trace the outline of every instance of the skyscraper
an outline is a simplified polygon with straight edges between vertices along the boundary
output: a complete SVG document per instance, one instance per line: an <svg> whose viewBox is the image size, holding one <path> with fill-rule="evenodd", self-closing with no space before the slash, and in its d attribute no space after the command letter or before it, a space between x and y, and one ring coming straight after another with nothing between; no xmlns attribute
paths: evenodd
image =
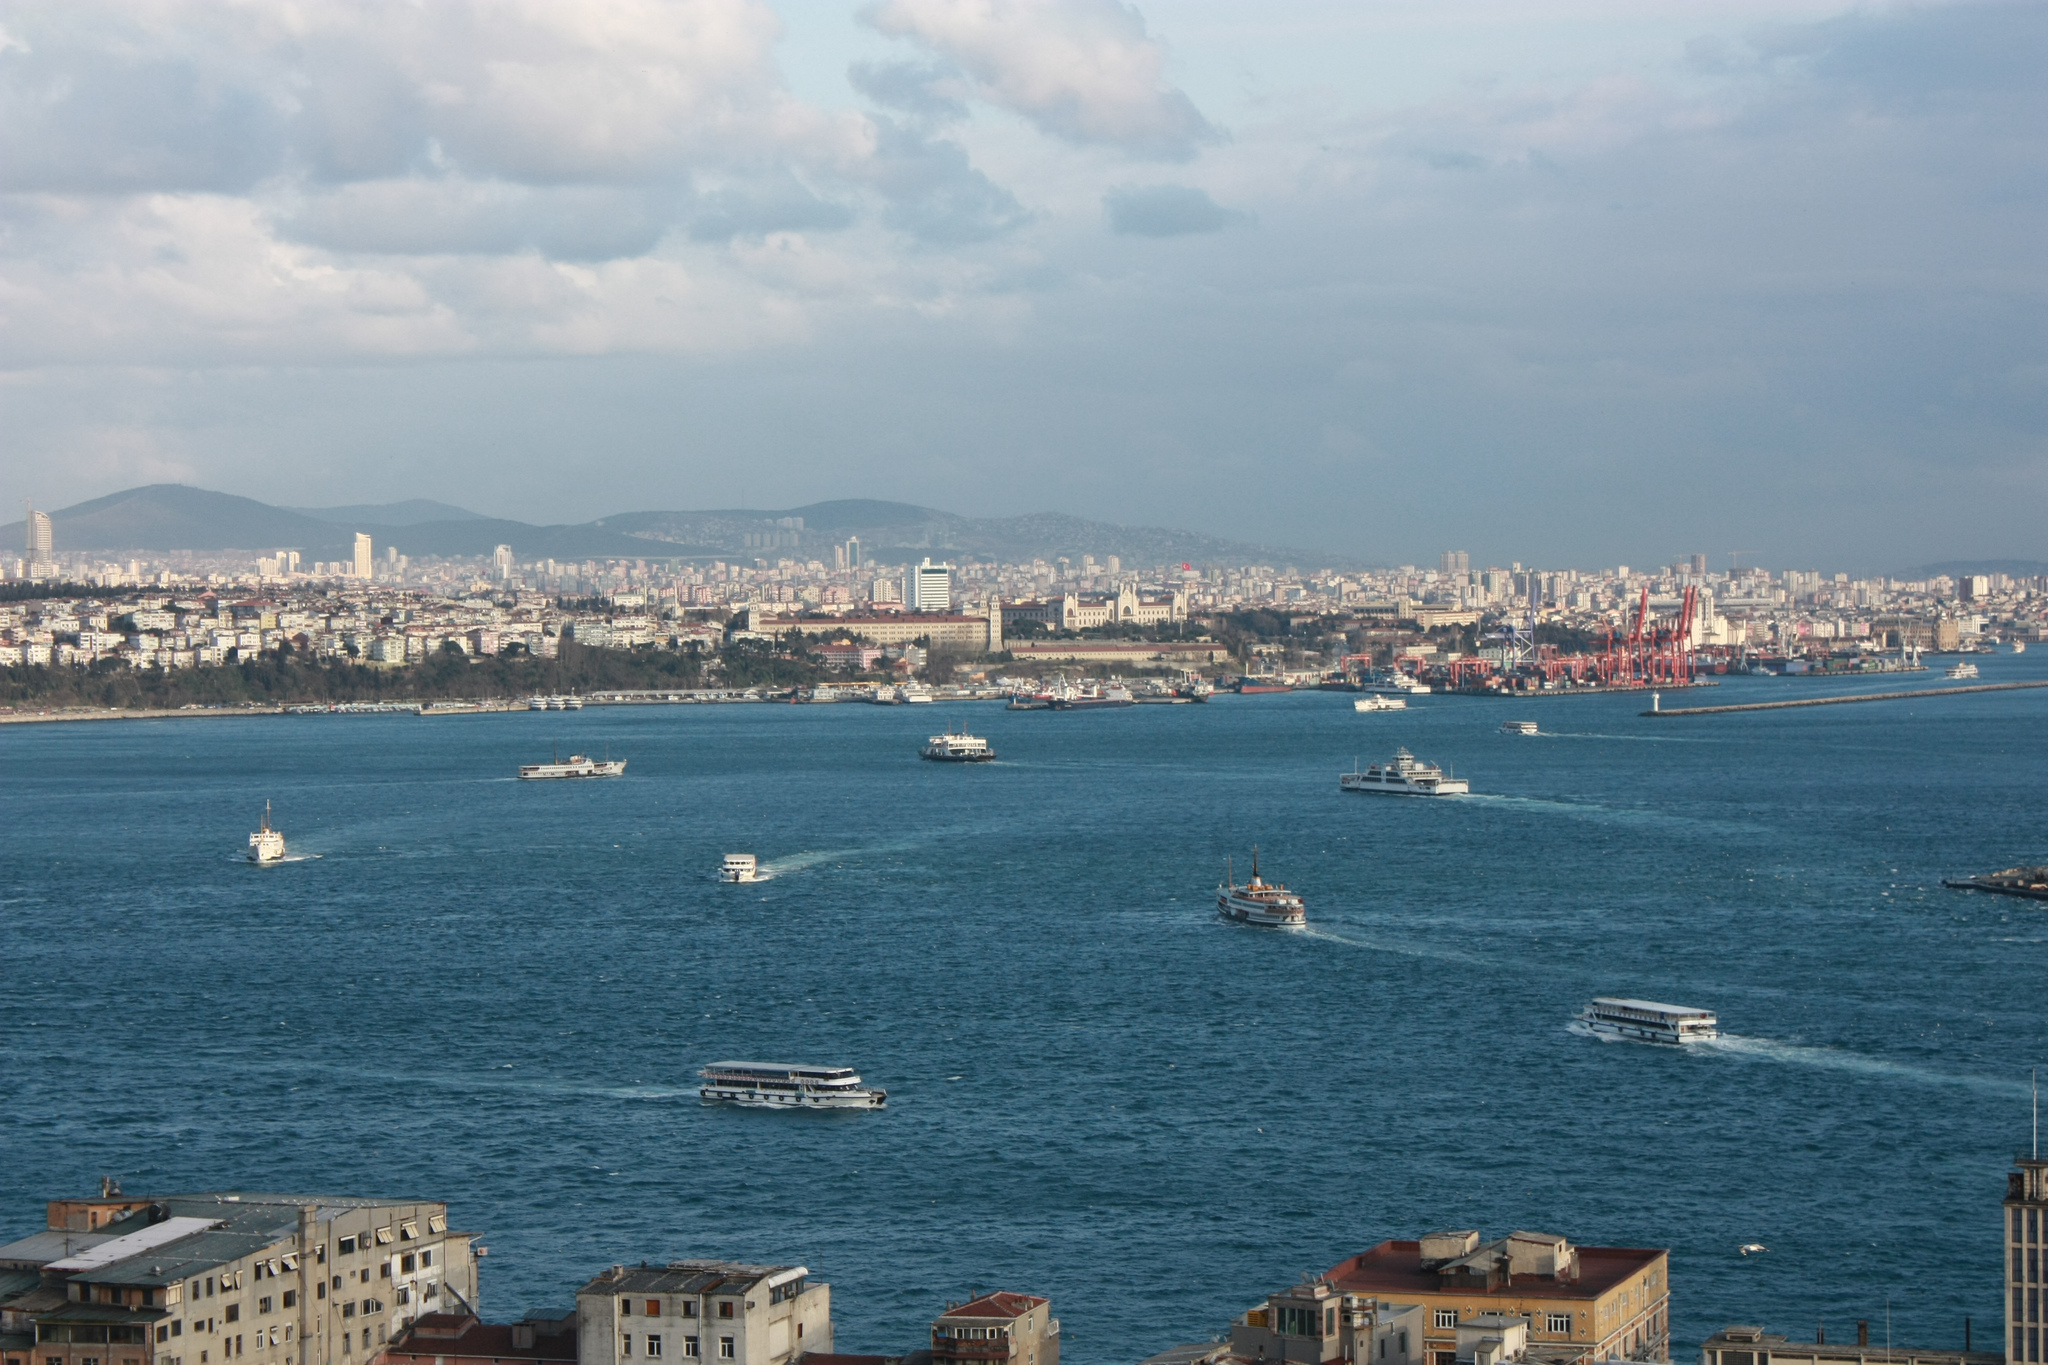
<svg viewBox="0 0 2048 1365"><path fill-rule="evenodd" d="M27 576L33 580L53 578L57 576L57 567L54 561L54 537L52 520L47 513L31 510L27 518Z"/></svg>
<svg viewBox="0 0 2048 1365"><path fill-rule="evenodd" d="M511 547L506 544L500 544L495 547L493 558L496 575L500 582L509 579L513 569L513 556Z"/></svg>
<svg viewBox="0 0 2048 1365"><path fill-rule="evenodd" d="M354 575L359 578L368 579L372 576L373 549L371 536L365 533L356 533L354 540Z"/></svg>
<svg viewBox="0 0 2048 1365"><path fill-rule="evenodd" d="M906 576L905 590L906 604L912 612L947 612L951 607L950 588L951 565L947 564L934 565L928 557Z"/></svg>
<svg viewBox="0 0 2048 1365"><path fill-rule="evenodd" d="M2041 1317L2043 1241L2048 1235L2048 1160L2039 1156L2037 1139L2032 1155L2018 1156L2008 1177L2007 1197L2004 1201L2006 1281L2008 1302L2006 1354L2009 1362L2039 1361L2044 1344Z"/></svg>
<svg viewBox="0 0 2048 1365"><path fill-rule="evenodd" d="M1450 551L1443 554L1440 561L1440 571L1446 574L1463 574L1470 572L1470 557L1467 551Z"/></svg>
<svg viewBox="0 0 2048 1365"><path fill-rule="evenodd" d="M860 542L857 537L849 537L845 547L848 563L847 567L851 570L859 570L862 566Z"/></svg>

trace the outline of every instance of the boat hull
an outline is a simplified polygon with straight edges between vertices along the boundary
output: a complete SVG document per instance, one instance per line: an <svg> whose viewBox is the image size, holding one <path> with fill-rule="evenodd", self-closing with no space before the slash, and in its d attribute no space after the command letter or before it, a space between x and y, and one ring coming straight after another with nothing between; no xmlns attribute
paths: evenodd
<svg viewBox="0 0 2048 1365"><path fill-rule="evenodd" d="M1134 699L1086 698L1068 700L1054 700L1050 705L1050 709L1059 710L1077 710L1119 708L1135 705Z"/></svg>
<svg viewBox="0 0 2048 1365"><path fill-rule="evenodd" d="M1583 1030L1596 1036L1615 1038L1619 1040L1669 1046L1684 1046L1699 1042L1710 1041L1719 1037L1718 1032L1694 1032L1682 1035L1675 1031L1599 1018L1582 1013L1575 1018Z"/></svg>
<svg viewBox="0 0 2048 1365"><path fill-rule="evenodd" d="M977 763L993 761L997 756L993 750L966 754L922 753L921 757L927 761L946 763Z"/></svg>
<svg viewBox="0 0 2048 1365"><path fill-rule="evenodd" d="M1242 899L1226 892L1219 892L1217 903L1218 916L1227 921L1254 927L1280 929L1305 927L1305 907L1298 904L1282 908Z"/></svg>
<svg viewBox="0 0 2048 1365"><path fill-rule="evenodd" d="M765 1092L742 1088L708 1084L700 1087L700 1099L705 1103L790 1111L807 1110L870 1110L886 1107L886 1091L861 1090L823 1094L807 1092L789 1093Z"/></svg>
<svg viewBox="0 0 2048 1365"><path fill-rule="evenodd" d="M1432 786L1421 786L1409 783L1387 783L1352 780L1354 775L1347 774L1340 776L1340 786L1343 791L1365 794L1378 794L1394 796L1429 797L1459 796L1469 794L1469 783L1463 779L1446 779Z"/></svg>

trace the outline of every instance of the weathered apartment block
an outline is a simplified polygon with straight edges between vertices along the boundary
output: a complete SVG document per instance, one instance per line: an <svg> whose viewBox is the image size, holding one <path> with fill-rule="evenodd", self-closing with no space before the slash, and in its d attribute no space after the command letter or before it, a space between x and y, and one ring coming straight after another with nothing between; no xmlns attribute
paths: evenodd
<svg viewBox="0 0 2048 1365"><path fill-rule="evenodd" d="M699 1361L736 1362L740 1365L785 1365L803 1353L831 1353L830 1285L809 1282L806 1267L755 1265L709 1260L683 1260L660 1266L614 1266L582 1287L576 1296L580 1365L694 1365Z"/></svg>

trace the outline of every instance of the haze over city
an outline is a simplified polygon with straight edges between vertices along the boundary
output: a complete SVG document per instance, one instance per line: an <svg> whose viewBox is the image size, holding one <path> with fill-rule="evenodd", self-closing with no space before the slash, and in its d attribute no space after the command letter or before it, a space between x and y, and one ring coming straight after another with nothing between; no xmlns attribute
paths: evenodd
<svg viewBox="0 0 2048 1365"><path fill-rule="evenodd" d="M2039 59L2048 12L2028 4L1153 4L894 1L846 8L730 3L346 7L12 4L0 18L0 490L50 509L144 483L184 482L296 507L425 497L544 525L652 508L789 507L837 497L890 498L977 517L1046 510L1399 564L1465 544L1490 562L1655 563L1700 550L1864 574L1947 560L2037 559L2044 476Z"/></svg>

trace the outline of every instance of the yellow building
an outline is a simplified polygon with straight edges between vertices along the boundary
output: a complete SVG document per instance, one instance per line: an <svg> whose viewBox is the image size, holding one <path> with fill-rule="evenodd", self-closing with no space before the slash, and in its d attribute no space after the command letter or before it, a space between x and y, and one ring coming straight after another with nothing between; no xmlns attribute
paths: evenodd
<svg viewBox="0 0 2048 1365"><path fill-rule="evenodd" d="M1514 1314L1529 1320L1529 1347L1583 1348L1594 1359L1669 1360L1668 1253L1663 1249L1575 1247L1561 1237L1523 1231L1483 1244L1477 1231L1435 1233L1418 1241L1387 1240L1329 1270L1326 1278L1337 1292L1423 1305L1426 1365L1457 1365L1459 1324L1484 1314Z"/></svg>

